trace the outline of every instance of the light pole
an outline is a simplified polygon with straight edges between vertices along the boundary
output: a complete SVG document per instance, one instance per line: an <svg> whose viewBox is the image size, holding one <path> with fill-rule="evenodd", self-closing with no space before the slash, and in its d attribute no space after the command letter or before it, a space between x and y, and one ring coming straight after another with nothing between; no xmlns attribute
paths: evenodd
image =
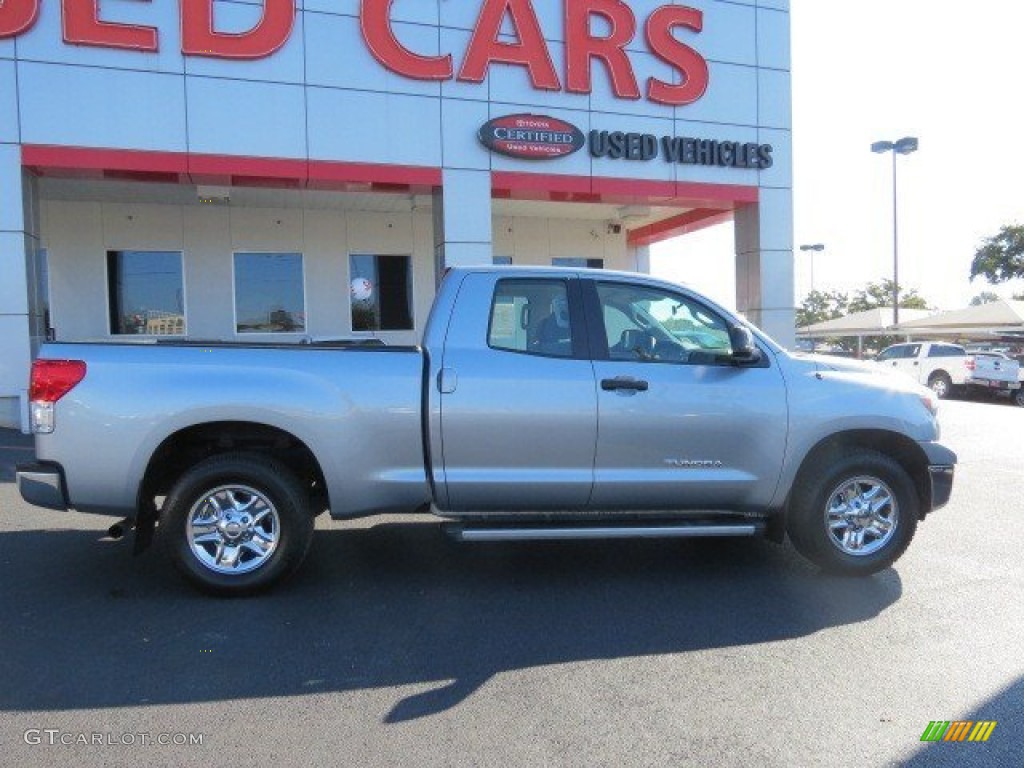
<svg viewBox="0 0 1024 768"><path fill-rule="evenodd" d="M818 243L814 244L807 244L799 246L800 251L805 252L810 252L810 293L813 293L814 289L814 252L819 252L823 251L825 247L824 244Z"/></svg>
<svg viewBox="0 0 1024 768"><path fill-rule="evenodd" d="M887 152L892 152L893 215L893 263L893 308L894 312L893 319L894 325L898 325L899 319L898 234L897 174L896 158L897 154L907 155L918 150L919 142L916 137L904 137L895 142L885 141L879 141L871 144L871 151L879 154Z"/></svg>

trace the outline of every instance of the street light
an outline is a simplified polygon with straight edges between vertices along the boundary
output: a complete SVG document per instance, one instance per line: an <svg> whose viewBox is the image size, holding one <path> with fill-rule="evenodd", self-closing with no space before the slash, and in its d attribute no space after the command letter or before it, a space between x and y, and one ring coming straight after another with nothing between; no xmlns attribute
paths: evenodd
<svg viewBox="0 0 1024 768"><path fill-rule="evenodd" d="M824 244L817 243L815 244L807 244L799 246L800 251L805 252L811 252L810 258L810 292L813 293L814 289L814 260L813 253L823 251L825 247Z"/></svg>
<svg viewBox="0 0 1024 768"><path fill-rule="evenodd" d="M871 151L880 154L892 151L893 214L893 249L894 253L893 284L893 307L894 312L893 321L896 326L899 322L898 243L898 219L896 154L907 155L918 150L919 142L916 137L904 137L895 142L885 141L879 141L871 144Z"/></svg>

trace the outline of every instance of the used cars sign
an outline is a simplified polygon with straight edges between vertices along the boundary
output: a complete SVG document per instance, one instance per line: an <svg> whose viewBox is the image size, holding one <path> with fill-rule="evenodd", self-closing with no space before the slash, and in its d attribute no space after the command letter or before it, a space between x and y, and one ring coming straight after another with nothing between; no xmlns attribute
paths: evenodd
<svg viewBox="0 0 1024 768"><path fill-rule="evenodd" d="M550 159L569 155L581 149L586 143L585 137L580 130L568 122L542 115L516 114L496 118L489 121L480 128L479 135L480 141L491 150L512 157L530 159Z"/></svg>

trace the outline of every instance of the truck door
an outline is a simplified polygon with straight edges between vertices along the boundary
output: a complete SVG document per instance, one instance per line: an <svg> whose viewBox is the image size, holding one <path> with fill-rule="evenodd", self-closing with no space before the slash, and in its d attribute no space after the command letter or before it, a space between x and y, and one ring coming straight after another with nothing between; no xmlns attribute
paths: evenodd
<svg viewBox="0 0 1024 768"><path fill-rule="evenodd" d="M591 507L598 509L764 509L773 497L779 478L786 446L788 419L785 385L780 370L767 353L758 367L737 367L730 362L731 348L727 320L693 297L659 288L624 282L584 281L598 394L598 445Z"/></svg>
<svg viewBox="0 0 1024 768"><path fill-rule="evenodd" d="M597 427L597 400L592 362L589 358L578 280L567 277L507 278L491 273L468 274L463 281L448 326L441 369L433 385L439 391L444 481L449 512L583 509L592 490Z"/></svg>

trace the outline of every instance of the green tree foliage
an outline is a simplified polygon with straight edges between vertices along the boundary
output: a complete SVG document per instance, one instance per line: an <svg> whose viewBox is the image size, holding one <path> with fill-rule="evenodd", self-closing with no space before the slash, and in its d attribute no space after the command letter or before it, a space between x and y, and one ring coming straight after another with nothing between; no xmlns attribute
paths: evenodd
<svg viewBox="0 0 1024 768"><path fill-rule="evenodd" d="M971 265L971 281L982 275L989 283L997 284L1016 278L1024 278L1024 226L1015 224L1002 227L998 234L983 241L982 247L977 250Z"/></svg>
<svg viewBox="0 0 1024 768"><path fill-rule="evenodd" d="M849 302L847 294L834 291L829 292L814 290L807 295L802 304L796 311L796 321L798 328L841 317L847 313L846 308Z"/></svg>
<svg viewBox="0 0 1024 768"><path fill-rule="evenodd" d="M864 288L856 292L847 309L848 313L852 313L864 311L878 307L892 306L893 287L894 283L889 279L883 279L879 282L870 283ZM916 289L905 289L900 285L899 300L900 308L917 309L928 309L928 302L917 293Z"/></svg>
<svg viewBox="0 0 1024 768"><path fill-rule="evenodd" d="M999 300L999 296L993 292L989 291L984 291L971 299L970 306L978 306Z"/></svg>

